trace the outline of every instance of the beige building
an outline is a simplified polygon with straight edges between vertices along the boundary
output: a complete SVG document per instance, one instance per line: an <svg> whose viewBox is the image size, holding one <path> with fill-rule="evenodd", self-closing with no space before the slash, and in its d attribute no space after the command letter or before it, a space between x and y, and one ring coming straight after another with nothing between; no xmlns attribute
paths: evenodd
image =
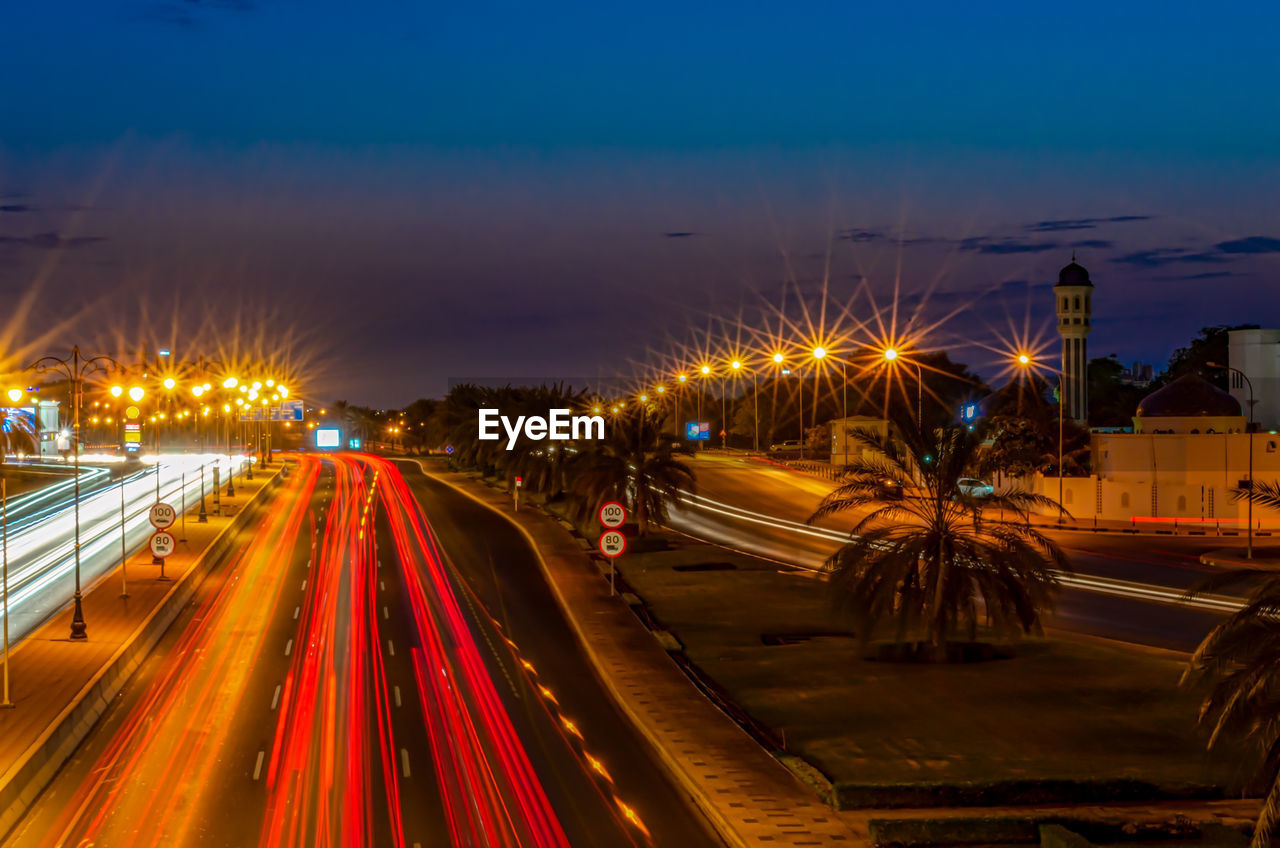
<svg viewBox="0 0 1280 848"><path fill-rule="evenodd" d="M1280 481L1280 435L1269 431L1246 434L1246 420L1236 399L1197 376L1184 377L1152 393L1140 403L1134 433L1094 434L1091 439L1093 476L1085 478L1067 478L1062 481L1063 505L1075 520L1128 521L1134 523L1174 521L1233 529L1239 526L1246 510L1234 499L1233 490L1247 485L1249 474L1249 441L1253 440L1253 473L1256 480ZM1255 510L1255 526L1280 527L1280 515ZM1058 478L1040 478L1038 491L1057 499Z"/></svg>
<svg viewBox="0 0 1280 848"><path fill-rule="evenodd" d="M889 432L889 422L885 419L866 416L851 416L843 419L836 419L831 422L831 450L830 463L835 466L846 465L855 458L870 458L880 453L867 447L850 434L858 430L873 432L880 439L885 438Z"/></svg>

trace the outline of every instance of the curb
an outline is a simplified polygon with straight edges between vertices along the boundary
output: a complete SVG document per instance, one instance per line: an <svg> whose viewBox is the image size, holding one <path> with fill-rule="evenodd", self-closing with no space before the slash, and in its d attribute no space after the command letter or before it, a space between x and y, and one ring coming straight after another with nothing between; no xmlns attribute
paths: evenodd
<svg viewBox="0 0 1280 848"><path fill-rule="evenodd" d="M23 816L88 734L173 622L214 564L220 561L231 546L233 535L257 518L263 506L262 495L278 487L282 477L277 472L232 519L126 640L47 727L32 745L0 777L0 835L6 834Z"/></svg>
<svg viewBox="0 0 1280 848"><path fill-rule="evenodd" d="M749 844L721 814L703 788L689 776L634 709L614 682L606 666L597 653L554 578L533 536L524 526L493 506L455 484L428 471L418 460L423 474L449 487L503 518L519 531L535 554L542 572L564 615L590 660L597 676L605 686L614 702L655 751L668 772L679 784L714 828L717 834L734 848L749 848Z"/></svg>

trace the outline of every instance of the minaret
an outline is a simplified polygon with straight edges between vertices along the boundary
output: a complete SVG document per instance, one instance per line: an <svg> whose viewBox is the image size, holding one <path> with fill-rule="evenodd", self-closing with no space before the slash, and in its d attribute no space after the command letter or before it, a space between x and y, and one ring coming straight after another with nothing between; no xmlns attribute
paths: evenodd
<svg viewBox="0 0 1280 848"><path fill-rule="evenodd" d="M1059 333L1062 339L1061 365L1063 373L1064 409L1065 414L1082 426L1087 424L1088 413L1087 350L1087 337L1091 328L1091 296L1093 287L1086 269L1076 263L1073 254L1071 263L1061 269L1058 281L1054 287Z"/></svg>

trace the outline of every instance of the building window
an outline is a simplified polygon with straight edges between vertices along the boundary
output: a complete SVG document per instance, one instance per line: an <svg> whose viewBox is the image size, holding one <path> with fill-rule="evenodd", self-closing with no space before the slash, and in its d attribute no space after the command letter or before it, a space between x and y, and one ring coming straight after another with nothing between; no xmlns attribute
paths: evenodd
<svg viewBox="0 0 1280 848"><path fill-rule="evenodd" d="M1077 295L1074 299L1074 310L1079 311L1081 307L1081 298Z"/></svg>
<svg viewBox="0 0 1280 848"><path fill-rule="evenodd" d="M1129 494L1125 492L1121 493L1120 502L1120 506L1125 509L1129 508L1130 504Z"/></svg>
<svg viewBox="0 0 1280 848"><path fill-rule="evenodd" d="M1187 501L1185 495L1179 495L1177 502L1177 508L1179 512L1184 512L1186 509Z"/></svg>

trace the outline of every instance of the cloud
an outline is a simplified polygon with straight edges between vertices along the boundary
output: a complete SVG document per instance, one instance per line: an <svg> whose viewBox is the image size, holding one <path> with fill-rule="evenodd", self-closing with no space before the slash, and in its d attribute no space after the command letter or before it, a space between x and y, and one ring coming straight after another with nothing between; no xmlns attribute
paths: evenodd
<svg viewBox="0 0 1280 848"><path fill-rule="evenodd" d="M1159 276L1153 279L1161 281L1191 281L1211 279L1226 277L1248 276L1230 271L1223 270L1221 271L1211 271L1182 275Z"/></svg>
<svg viewBox="0 0 1280 848"><path fill-rule="evenodd" d="M1025 226L1025 229L1034 232L1053 232L1096 228L1099 224L1131 222L1135 221L1148 220L1152 217L1148 215L1120 215L1107 217L1091 217L1071 219L1052 219L1040 221Z"/></svg>
<svg viewBox="0 0 1280 848"><path fill-rule="evenodd" d="M860 243L882 241L886 239L886 234L882 231L855 228L846 230L839 233L838 238L844 240L856 243Z"/></svg>
<svg viewBox="0 0 1280 848"><path fill-rule="evenodd" d="M1098 239L1087 239L1083 240L1070 242L1069 246L1075 248L1108 249L1114 246L1113 241Z"/></svg>
<svg viewBox="0 0 1280 848"><path fill-rule="evenodd" d="M1155 248L1111 258L1110 262L1144 268L1157 268L1172 264L1187 263L1220 263L1228 260L1223 255L1205 251L1195 252L1180 248Z"/></svg>
<svg viewBox="0 0 1280 848"><path fill-rule="evenodd" d="M1240 239L1227 241L1218 243L1214 246L1216 250L1228 254L1260 254L1280 252L1280 239L1261 236L1253 236Z"/></svg>
<svg viewBox="0 0 1280 848"><path fill-rule="evenodd" d="M1061 246L1058 242L1032 242L1011 238L975 237L960 240L957 244L960 251L972 251L984 254L1013 254L1036 253L1057 249Z"/></svg>
<svg viewBox="0 0 1280 848"><path fill-rule="evenodd" d="M32 211L34 207L24 204L7 203L5 204L0 204L0 212L7 213L18 213Z"/></svg>
<svg viewBox="0 0 1280 848"><path fill-rule="evenodd" d="M77 236L67 237L55 232L46 232L27 236L0 236L0 247L7 246L24 247L47 250L62 248L74 248L88 245L104 241L106 237L94 236Z"/></svg>
<svg viewBox="0 0 1280 848"><path fill-rule="evenodd" d="M702 234L692 231L672 231L670 232L665 232L662 234L664 238L672 239L687 238L700 235Z"/></svg>

